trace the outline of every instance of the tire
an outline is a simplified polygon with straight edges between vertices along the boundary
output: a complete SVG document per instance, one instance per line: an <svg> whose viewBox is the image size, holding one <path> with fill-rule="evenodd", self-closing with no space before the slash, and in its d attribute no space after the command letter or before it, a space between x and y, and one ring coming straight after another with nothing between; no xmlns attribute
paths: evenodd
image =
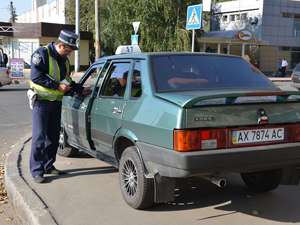
<svg viewBox="0 0 300 225"><path fill-rule="evenodd" d="M126 203L133 208L138 209L144 209L148 208L152 206L154 202L154 184L153 179L145 178L145 171L143 163L137 151L136 147L133 146L126 148L122 155L119 165L119 179L121 192Z"/></svg>
<svg viewBox="0 0 300 225"><path fill-rule="evenodd" d="M275 169L277 170L262 171L247 173L242 173L241 176L244 182L248 187L250 190L256 193L262 193L270 191L276 189L279 185L281 181L282 175L282 170L280 169Z"/></svg>
<svg viewBox="0 0 300 225"><path fill-rule="evenodd" d="M67 136L63 128L62 127L60 133L59 137L59 141L58 154L59 155L63 157L72 157L77 155L78 154L78 150L75 148L71 146L67 143Z"/></svg>

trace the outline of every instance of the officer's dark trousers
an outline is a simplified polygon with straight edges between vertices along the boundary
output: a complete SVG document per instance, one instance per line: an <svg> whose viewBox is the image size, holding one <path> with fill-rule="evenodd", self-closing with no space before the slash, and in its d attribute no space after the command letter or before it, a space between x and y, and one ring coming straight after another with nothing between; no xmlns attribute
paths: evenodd
<svg viewBox="0 0 300 225"><path fill-rule="evenodd" d="M60 126L61 114L61 101L45 101L37 100L34 105L32 115L32 141L30 161L30 170L33 177L39 175L43 175L45 171L51 169L53 166L54 161L55 163L59 139Z"/></svg>

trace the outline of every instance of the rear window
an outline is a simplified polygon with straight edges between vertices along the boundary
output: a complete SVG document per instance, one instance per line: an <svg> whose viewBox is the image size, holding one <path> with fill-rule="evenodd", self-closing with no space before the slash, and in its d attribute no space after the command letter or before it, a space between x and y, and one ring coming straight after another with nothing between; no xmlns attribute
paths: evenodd
<svg viewBox="0 0 300 225"><path fill-rule="evenodd" d="M211 55L162 55L160 56L152 56L151 60L154 79L157 92L180 91L188 91L212 89L244 89L267 90L278 90L269 79L257 69L241 58L237 57L231 57Z"/></svg>

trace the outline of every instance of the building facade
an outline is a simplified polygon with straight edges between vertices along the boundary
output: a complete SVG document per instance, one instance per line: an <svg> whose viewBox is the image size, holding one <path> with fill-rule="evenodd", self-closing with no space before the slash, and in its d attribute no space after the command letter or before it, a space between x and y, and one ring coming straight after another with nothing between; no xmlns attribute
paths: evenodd
<svg viewBox="0 0 300 225"><path fill-rule="evenodd" d="M75 26L73 25L60 24L48 23L17 23L13 24L0 22L0 26L5 26L14 28L9 32L0 32L0 46L9 57L9 59L15 58L19 58L23 59L25 63L30 64L31 56L36 49L41 46L44 46L48 43L57 41L59 34L62 29L75 30ZM89 58L90 51L93 41L93 35L91 32L87 32L83 31L85 32L80 32L80 65L83 69L88 67L90 63ZM70 61L71 65L74 65L74 51L70 57Z"/></svg>
<svg viewBox="0 0 300 225"><path fill-rule="evenodd" d="M289 70L293 69L296 64L300 61L300 0L239 0L237 1L230 1L217 4L214 10L214 14L218 22L218 30L204 35L203 40L200 41L203 49L209 47L215 51L222 53L228 53L230 48L230 54L247 55L258 64L261 70L269 73L273 73L277 71L282 58L286 58L289 63Z"/></svg>
<svg viewBox="0 0 300 225"><path fill-rule="evenodd" d="M50 1L48 4L46 0L32 0L32 8L31 10L20 15L18 15L18 19L17 22L20 23L34 23L43 22L50 23L65 24L66 22L65 10L66 4L66 0L58 0Z"/></svg>

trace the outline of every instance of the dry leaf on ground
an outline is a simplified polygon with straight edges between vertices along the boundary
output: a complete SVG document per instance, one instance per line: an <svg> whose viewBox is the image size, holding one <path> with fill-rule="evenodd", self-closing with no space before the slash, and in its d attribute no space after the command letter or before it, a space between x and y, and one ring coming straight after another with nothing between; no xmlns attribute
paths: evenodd
<svg viewBox="0 0 300 225"><path fill-rule="evenodd" d="M0 204L4 204L7 203L7 193L4 186L4 167L1 163L0 165Z"/></svg>

